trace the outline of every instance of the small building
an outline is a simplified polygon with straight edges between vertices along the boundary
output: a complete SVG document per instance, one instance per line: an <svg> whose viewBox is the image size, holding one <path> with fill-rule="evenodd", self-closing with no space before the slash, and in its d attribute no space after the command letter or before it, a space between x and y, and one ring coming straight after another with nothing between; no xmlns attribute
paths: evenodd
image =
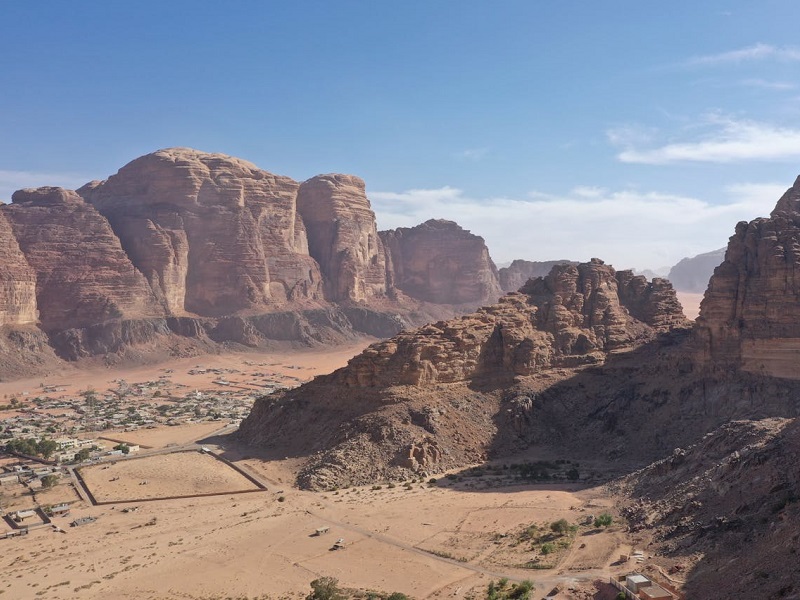
<svg viewBox="0 0 800 600"><path fill-rule="evenodd" d="M640 589L652 585L650 579L643 575L635 573L632 573L626 576L625 586L634 593L638 593Z"/></svg>
<svg viewBox="0 0 800 600"><path fill-rule="evenodd" d="M81 441L74 438L61 438L56 440L55 440L58 450L65 450L77 447Z"/></svg>
<svg viewBox="0 0 800 600"><path fill-rule="evenodd" d="M320 527L315 530L315 535L318 536L328 533L330 527L326 526L322 526L324 527Z"/></svg>
<svg viewBox="0 0 800 600"><path fill-rule="evenodd" d="M17 522L21 522L28 518L36 517L36 513L35 510L17 510L12 516L13 520Z"/></svg>
<svg viewBox="0 0 800 600"><path fill-rule="evenodd" d="M71 527L76 527L92 523L96 521L95 517L88 516L86 517L82 517L77 519L70 523Z"/></svg>
<svg viewBox="0 0 800 600"><path fill-rule="evenodd" d="M54 516L66 516L70 513L70 508L69 504L63 503L50 508L50 513Z"/></svg>

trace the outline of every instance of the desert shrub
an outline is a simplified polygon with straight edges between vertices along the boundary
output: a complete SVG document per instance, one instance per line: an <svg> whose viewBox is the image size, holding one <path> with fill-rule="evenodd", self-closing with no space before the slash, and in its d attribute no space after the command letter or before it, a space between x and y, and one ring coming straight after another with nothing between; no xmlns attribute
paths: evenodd
<svg viewBox="0 0 800 600"><path fill-rule="evenodd" d="M331 577L322 577L310 582L313 592L307 596L305 600L345 600L345 596L342 595L338 586L338 579Z"/></svg>
<svg viewBox="0 0 800 600"><path fill-rule="evenodd" d="M544 555L548 555L554 552L555 548L554 544L548 542L541 545L541 553Z"/></svg>
<svg viewBox="0 0 800 600"><path fill-rule="evenodd" d="M550 527L551 531L561 535L565 535L569 532L570 528L569 524L567 520L563 518L551 523Z"/></svg>
<svg viewBox="0 0 800 600"><path fill-rule="evenodd" d="M55 475L47 475L42 478L41 483L43 488L46 489L54 487L58 482L59 478Z"/></svg>
<svg viewBox="0 0 800 600"><path fill-rule="evenodd" d="M613 519L611 515L607 513L604 513L595 518L594 523L594 527L607 527L611 525L613 521Z"/></svg>

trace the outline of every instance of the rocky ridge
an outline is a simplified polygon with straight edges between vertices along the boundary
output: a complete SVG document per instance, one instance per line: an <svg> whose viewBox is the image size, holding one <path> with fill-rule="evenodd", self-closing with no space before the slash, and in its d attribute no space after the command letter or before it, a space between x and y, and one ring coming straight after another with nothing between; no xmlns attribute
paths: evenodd
<svg viewBox="0 0 800 600"><path fill-rule="evenodd" d="M0 325L11 327L35 325L45 332L57 354L66 359L127 352L134 346L159 346L179 352L207 350L217 342L259 347L274 342L326 343L366 333L386 337L412 324L452 315L495 300L500 295L496 271L482 239L449 222L379 233L362 180L351 175L320 175L302 183L269 173L242 159L184 148L170 148L137 158L104 181L92 181L75 192L54 187L16 191L10 205L0 205ZM393 240L387 251L383 238Z"/></svg>
<svg viewBox="0 0 800 600"><path fill-rule="evenodd" d="M684 258L671 268L667 277L674 286L676 290L695 293L704 293L708 285L709 280L717 266L724 260L725 248L720 249L690 257Z"/></svg>
<svg viewBox="0 0 800 600"><path fill-rule="evenodd" d="M602 365L611 354L629 352L663 335L688 326L677 301L667 301L668 283L650 284L626 271L618 272L596 258L587 264L555 266L547 277L530 281L520 292L505 295L500 302L454 320L434 323L375 344L351 360L347 367L291 391L258 400L239 434L244 441L293 453L314 455L300 477L302 485L320 488L418 472L436 472L484 459L493 447L500 422L518 423L513 428L528 422L535 404L530 395L521 394L510 400L490 391L513 387L518 378L550 378L560 370ZM632 315L629 305L649 321L641 321Z"/></svg>

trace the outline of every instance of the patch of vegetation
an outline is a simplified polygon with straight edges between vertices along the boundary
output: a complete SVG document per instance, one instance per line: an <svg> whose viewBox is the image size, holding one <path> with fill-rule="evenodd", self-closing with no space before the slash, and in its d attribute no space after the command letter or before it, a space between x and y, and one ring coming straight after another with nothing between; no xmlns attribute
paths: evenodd
<svg viewBox="0 0 800 600"><path fill-rule="evenodd" d="M526 580L518 584L514 584L508 585L508 580L504 578L495 583L494 581L490 581L486 591L485 600L531 600L534 587L534 583L530 580Z"/></svg>
<svg viewBox="0 0 800 600"><path fill-rule="evenodd" d="M611 525L613 521L613 517L608 513L604 513L595 518L594 523L593 523L595 527L607 527Z"/></svg>
<svg viewBox="0 0 800 600"><path fill-rule="evenodd" d="M22 438L15 438L6 442L5 446L5 450L10 453L17 453L32 456L41 456L46 460L50 458L57 448L56 441L49 439L45 439L37 440L33 438L24 439Z"/></svg>

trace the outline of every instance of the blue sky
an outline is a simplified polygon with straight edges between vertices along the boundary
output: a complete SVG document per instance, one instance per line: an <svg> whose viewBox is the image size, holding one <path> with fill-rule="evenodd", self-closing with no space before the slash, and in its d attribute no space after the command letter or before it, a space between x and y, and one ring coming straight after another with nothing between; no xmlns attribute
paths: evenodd
<svg viewBox="0 0 800 600"><path fill-rule="evenodd" d="M724 245L736 221L766 215L800 172L800 43L795 43L800 6L793 0L674 2L612 1L381 1L171 2L5 2L0 5L0 200L8 201L14 188L51 184L76 187L89 180L105 178L135 157L168 146L186 146L243 157L265 169L301 180L325 172L351 172L364 178L381 228L412 225L431 217L449 218L485 237L495 260L601 257L618 267L656 268Z"/></svg>

